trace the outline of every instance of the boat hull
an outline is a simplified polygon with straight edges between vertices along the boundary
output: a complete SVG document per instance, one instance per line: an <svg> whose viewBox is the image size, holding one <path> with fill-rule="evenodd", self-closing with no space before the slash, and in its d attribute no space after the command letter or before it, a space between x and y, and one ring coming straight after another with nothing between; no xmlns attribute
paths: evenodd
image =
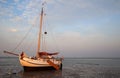
<svg viewBox="0 0 120 78"><path fill-rule="evenodd" d="M51 70L55 70L55 68L51 66L47 67L29 67L23 66L23 68L25 72L30 71L40 71Z"/></svg>
<svg viewBox="0 0 120 78"><path fill-rule="evenodd" d="M47 60L48 59L35 60L36 59L26 58L20 59L19 57L20 62L24 69L24 71L28 71L39 70L47 70L45 69L50 70L52 69L55 70L55 68L48 63ZM56 65L59 66L60 69L62 69L62 65L61 61L56 61L53 59L50 60Z"/></svg>

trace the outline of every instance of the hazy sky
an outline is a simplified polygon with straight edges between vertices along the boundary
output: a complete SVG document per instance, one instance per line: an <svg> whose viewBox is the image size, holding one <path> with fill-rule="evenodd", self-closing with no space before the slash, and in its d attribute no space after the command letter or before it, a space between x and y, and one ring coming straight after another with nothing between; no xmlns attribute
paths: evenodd
<svg viewBox="0 0 120 78"><path fill-rule="evenodd" d="M32 26L33 26L32 30L30 32L23 42L15 51L17 53L21 53L21 51L24 51L29 55L35 54L37 45L37 31L39 24L39 17L41 9L41 3L45 1L46 3L44 7L45 11L45 16L46 14L44 21L47 21L47 25L45 22L44 25L44 30L45 30L49 31L46 37L46 44L46 49L50 51L57 52L55 51L60 52L60 56L71 57L119 57L120 55L120 0L0 0L0 56L6 55L2 53L5 50L12 51L24 37L31 27Z"/></svg>

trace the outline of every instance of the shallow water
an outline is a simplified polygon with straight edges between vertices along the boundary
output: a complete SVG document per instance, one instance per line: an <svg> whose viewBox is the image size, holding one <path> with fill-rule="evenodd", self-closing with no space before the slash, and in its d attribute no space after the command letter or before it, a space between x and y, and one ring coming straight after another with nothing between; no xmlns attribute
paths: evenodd
<svg viewBox="0 0 120 78"><path fill-rule="evenodd" d="M68 58L64 59L63 64L63 70L57 70L59 71L53 70L36 71L26 72L24 72L22 67L20 66L18 58L12 58L0 57L0 78L120 78L120 59L86 59L76 58L78 59Z"/></svg>

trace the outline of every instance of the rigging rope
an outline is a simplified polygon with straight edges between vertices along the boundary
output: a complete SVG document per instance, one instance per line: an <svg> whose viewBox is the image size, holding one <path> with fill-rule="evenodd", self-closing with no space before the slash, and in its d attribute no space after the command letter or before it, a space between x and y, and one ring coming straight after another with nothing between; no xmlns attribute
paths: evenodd
<svg viewBox="0 0 120 78"><path fill-rule="evenodd" d="M61 50L57 48L59 48L56 38L54 36L52 28L51 30L51 25L49 23L48 18L46 18L46 23L49 28L50 27L49 30L50 29L50 32L50 36L51 34L52 42L53 42L55 46L54 45L55 49L55 50L59 51Z"/></svg>
<svg viewBox="0 0 120 78"><path fill-rule="evenodd" d="M46 51L47 50L46 41L46 37L47 31L46 33L47 29L45 23L46 18L45 20L45 18L46 14L44 14L44 15L43 28L42 39L41 44L42 42L41 49L42 51Z"/></svg>
<svg viewBox="0 0 120 78"><path fill-rule="evenodd" d="M36 23L34 24L29 28L27 33L26 33L22 39L12 51L13 52L22 44L25 39L32 29L36 24L37 20L37 19L36 17L34 22Z"/></svg>
<svg viewBox="0 0 120 78"><path fill-rule="evenodd" d="M12 51L13 52L20 46L27 36L32 29L32 27L35 25L32 25L28 31L23 38L18 44Z"/></svg>

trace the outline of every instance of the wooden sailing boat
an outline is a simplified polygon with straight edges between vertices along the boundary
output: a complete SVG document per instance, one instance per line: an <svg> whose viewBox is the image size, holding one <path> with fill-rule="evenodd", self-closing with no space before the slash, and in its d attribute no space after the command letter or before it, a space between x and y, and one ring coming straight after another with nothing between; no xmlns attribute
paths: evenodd
<svg viewBox="0 0 120 78"><path fill-rule="evenodd" d="M43 18L44 14L43 7L42 8L40 18L40 26L38 38L38 47L36 57L32 58L28 57L23 51L21 54L16 54L11 52L5 51L3 52L15 55L17 55L19 58L20 63L23 67L26 72L26 70L30 70L33 69L31 70L38 69L44 69L48 68L52 69L50 68L55 69L57 70L62 69L62 59L60 58L54 58L53 56L58 54L59 53L54 53L42 52L40 51L41 47L40 49L41 45L41 41L42 31L42 26Z"/></svg>

